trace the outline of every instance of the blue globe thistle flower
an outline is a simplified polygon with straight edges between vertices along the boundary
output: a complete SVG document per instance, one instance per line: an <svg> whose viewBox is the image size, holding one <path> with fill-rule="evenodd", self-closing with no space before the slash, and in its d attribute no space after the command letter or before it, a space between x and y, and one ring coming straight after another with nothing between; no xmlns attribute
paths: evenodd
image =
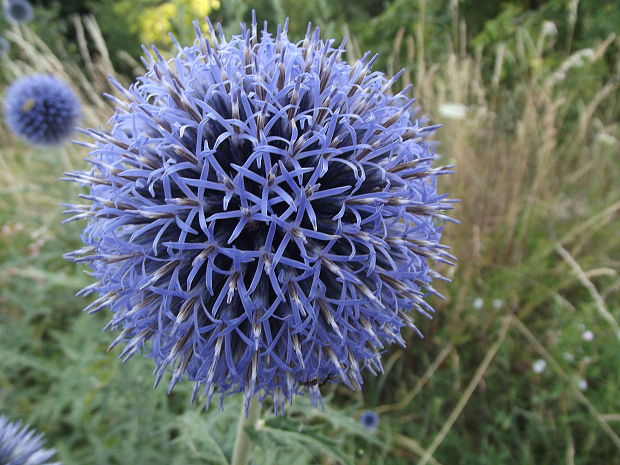
<svg viewBox="0 0 620 465"><path fill-rule="evenodd" d="M46 75L34 75L21 78L16 81L7 89L5 101L5 118L12 131L32 145L56 145L62 143L74 132L80 113L80 105L78 99L68 85L54 77Z"/></svg>
<svg viewBox="0 0 620 465"><path fill-rule="evenodd" d="M433 309L423 298L434 291L430 281L441 277L430 265L452 260L439 241L450 200L436 190L436 176L450 171L450 167L432 167L435 154L425 139L434 129L413 120L407 90L393 95L389 90L396 79L370 69L376 58L366 55L352 66L343 61L344 43L337 47L310 28L300 43L288 40L286 24L273 36L253 23L228 41L221 31L205 40L196 23L197 41L167 61L156 50L144 61L149 70L127 89L116 83L122 96L106 130L88 129L91 171L68 173L66 179L91 186L85 204L71 206L72 219L88 219L83 235L84 248L66 255L71 261L90 263L97 281L82 292L100 295L86 310L93 312L109 306L113 316L107 327L122 330L111 346L123 343L122 361L143 350L156 362L156 385L167 370L171 372L170 390L184 377L194 382L194 393L210 401L213 396L244 392L247 405L251 396L272 397L277 412L296 395L308 392L315 404L321 401L320 386L327 382L342 382L356 390L362 383L361 371L381 372L381 352L387 343L405 344L399 332L405 326L415 327L410 310L429 316Z"/></svg>
<svg viewBox="0 0 620 465"><path fill-rule="evenodd" d="M378 427L379 423L379 418L378 414L374 411L370 410L365 410L367 411L362 412L360 416L360 424L365 428L370 431L376 431Z"/></svg>
<svg viewBox="0 0 620 465"><path fill-rule="evenodd" d="M43 444L43 435L39 434L18 422L9 422L5 417L0 415L0 464L5 465L61 465L60 462L51 463L49 461L56 452L55 450L42 448Z"/></svg>
<svg viewBox="0 0 620 465"><path fill-rule="evenodd" d="M33 9L31 5L28 1L24 0L9 0L4 7L4 14L8 21L19 23L27 23L31 21L34 14Z"/></svg>

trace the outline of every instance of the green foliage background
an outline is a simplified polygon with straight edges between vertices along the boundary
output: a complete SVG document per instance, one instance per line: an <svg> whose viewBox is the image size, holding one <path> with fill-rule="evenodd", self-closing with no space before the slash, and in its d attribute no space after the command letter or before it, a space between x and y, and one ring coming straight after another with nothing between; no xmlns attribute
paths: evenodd
<svg viewBox="0 0 620 465"><path fill-rule="evenodd" d="M302 398L282 417L276 418L266 408L253 435L252 464L324 465L349 464L616 464L620 455L620 334L601 314L601 307L620 320L620 186L620 96L619 33L620 9L613 0L572 0L483 2L472 0L358 0L223 0L211 19L221 22L228 35L237 31L239 21L249 21L252 10L274 25L289 16L291 38L302 38L309 20L321 27L324 37L350 36L350 58L367 50L381 53L377 68L391 73L403 66L414 85L413 91L432 120L446 123L437 138L446 163L457 161L457 176L442 180L444 190L464 200L454 214L463 224L448 226L446 239L460 260L456 269L444 270L454 282L438 286L446 301L432 300L439 312L433 321L417 320L425 340L407 334L407 349L391 347L384 353L385 375L366 378L363 392L352 393L342 386L325 387L326 409L314 409ZM92 316L80 312L87 302L73 294L92 280L81 268L62 260L62 254L79 247L80 224L62 225L62 203L73 201L80 188L57 181L64 171L85 166L80 149L31 150L0 129L0 413L31 423L44 433L66 465L229 464L236 425L239 399L227 400L224 411L189 405L190 387L183 383L168 396L164 386L152 390L152 361L137 357L122 365L107 349L113 334L100 332L107 319L105 312ZM37 19L30 27L65 61L82 65L72 14L93 14L102 30L116 70L130 80L139 70L140 43L129 15L118 16L118 6L134 8L136 13L162 2L155 0L35 0ZM376 409L381 417L377 433L363 430L356 421L364 409ZM442 114L442 103L464 103L468 117L456 121ZM582 49L590 49L583 62L558 73ZM179 37L191 37L191 24L176 23ZM93 111L104 125L107 112L93 105ZM544 359L547 367L537 374L531 364ZM593 341L583 340L586 329L594 333ZM587 389L579 390L579 380L587 380ZM23 59L19 51L13 51L11 59ZM0 80L11 79L3 68ZM9 28L0 18L0 29Z"/></svg>
<svg viewBox="0 0 620 465"><path fill-rule="evenodd" d="M415 34L416 26L422 18L425 25L425 39L433 56L439 58L446 50L446 39L454 25L451 12L457 10L467 27L467 47L492 46L501 41L510 40L519 25L533 29L539 27L543 21L553 21L558 28L560 37L566 39L557 43L555 49L559 54L590 46L609 34L619 32L620 9L614 0L507 0L500 2L482 2L475 0L440 0L431 2L419 0L335 0L230 0L221 3L221 7L210 15L213 21L220 21L228 33L237 31L239 21L250 21L252 8L256 10L259 18L276 24L289 17L291 37L300 38L305 33L308 21L320 26L326 36L342 36L344 24L360 43L360 49L378 52L384 60L392 50L395 34L401 26L408 34ZM94 13L103 31L112 56L118 61L118 51L126 52L138 59L141 53L139 39L134 31L135 14L119 15L118 11L134 10L136 14L145 9L163 3L163 0L72 0L62 1L34 0L33 4L39 6L37 31L58 40L58 32L71 42L71 32L66 19L73 14ZM567 19L572 4L576 4L578 20L572 32Z"/></svg>

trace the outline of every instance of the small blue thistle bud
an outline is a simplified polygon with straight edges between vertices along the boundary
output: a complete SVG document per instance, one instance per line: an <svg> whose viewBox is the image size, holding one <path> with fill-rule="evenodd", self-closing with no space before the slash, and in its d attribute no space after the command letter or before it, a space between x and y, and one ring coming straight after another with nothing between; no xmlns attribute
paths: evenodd
<svg viewBox="0 0 620 465"><path fill-rule="evenodd" d="M148 71L127 89L116 83L122 95L107 130L88 129L91 170L66 174L66 179L91 186L85 204L71 206L72 219L87 219L83 234L84 248L66 255L69 259L90 264L97 281L82 292L100 295L86 310L93 312L108 306L113 314L108 327L121 330L113 345L124 343L121 360L143 350L156 361L156 384L167 370L171 372L170 390L184 377L194 382L194 395L206 398L244 392L247 406L252 396L271 397L277 413L296 395L308 392L314 404L321 402L320 386L327 382L342 382L354 390L362 385L362 370L381 371L381 352L387 343L405 344L400 332L405 325L417 330L410 314L412 310L428 316L432 309L424 297L435 292L430 281L441 277L430 265L453 260L439 240L451 201L436 191L436 176L450 172L450 167L433 168L435 154L425 139L436 127L425 127L412 117L412 99L389 91L395 80L371 69L376 58L368 54L351 66L343 60L344 46L320 39L317 28L296 44L288 39L286 23L274 36L254 23L229 40L209 24L211 36L205 39L196 23L197 41L166 61L155 48L145 61Z"/></svg>
<svg viewBox="0 0 620 465"><path fill-rule="evenodd" d="M26 0L9 0L8 3L5 3L4 10L4 14L8 21L19 23L27 23L31 21L34 14L33 9L30 3Z"/></svg>
<svg viewBox="0 0 620 465"><path fill-rule="evenodd" d="M379 423L379 418L378 414L374 411L370 410L365 410L367 411L362 412L360 416L360 421L359 419L361 425L368 430L373 432L377 430Z"/></svg>
<svg viewBox="0 0 620 465"><path fill-rule="evenodd" d="M5 465L61 465L60 462L51 463L49 461L56 452L55 450L42 448L43 444L43 434L39 434L18 422L9 422L4 416L0 416L0 464Z"/></svg>
<svg viewBox="0 0 620 465"><path fill-rule="evenodd" d="M34 75L21 78L16 81L7 89L5 101L5 118L12 131L32 145L57 145L62 143L74 132L80 113L80 107L79 100L68 85L52 76L44 75Z"/></svg>

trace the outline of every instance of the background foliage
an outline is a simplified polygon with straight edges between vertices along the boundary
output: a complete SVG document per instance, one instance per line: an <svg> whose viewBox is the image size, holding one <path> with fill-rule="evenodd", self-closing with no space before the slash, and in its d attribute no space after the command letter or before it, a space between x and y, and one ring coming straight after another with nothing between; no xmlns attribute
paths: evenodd
<svg viewBox="0 0 620 465"><path fill-rule="evenodd" d="M418 322L426 337L418 341L409 333L407 349L390 348L384 356L385 376L367 378L363 393L352 393L343 387L327 386L327 410L313 409L300 400L284 418L275 418L266 410L256 430L252 463L327 464L615 464L620 453L620 277L619 121L620 43L617 34L620 12L612 0L574 0L482 2L471 0L312 1L302 0L159 1L151 0L68 0L37 2L37 20L26 30L0 23L0 29L12 43L11 57L2 58L1 81L36 70L55 73L72 82L85 104L84 125L104 124L112 108L99 95L110 90L105 75L114 72L127 81L140 72L139 45L153 30L146 19L164 3L176 5L169 26L184 43L191 37L190 8L202 7L231 34L255 7L259 17L275 24L290 16L290 36L301 39L310 20L322 27L323 36L349 36L349 58L358 57L367 49L381 53L377 67L392 74L404 66L402 85L414 83L413 93L430 120L445 123L437 136L444 163L457 163L457 174L442 180L451 197L464 199L454 213L462 225L448 227L446 241L460 261L456 268L444 270L454 282L438 286L446 301L432 300L438 310L435 320ZM84 166L83 152L74 146L55 151L29 149L11 137L1 125L0 138L0 413L30 422L45 433L65 464L228 464L238 407L232 399L221 412L189 405L188 385L168 396L163 389L152 390L151 361L137 358L124 365L104 351L113 335L99 331L107 317L81 314L86 302L72 294L91 281L81 268L63 261L62 254L79 246L79 225L59 226L63 216L60 204L74 198L79 188L57 181L64 171ZM376 434L365 431L356 423L360 412L368 408L378 411L381 423ZM169 45L164 38L156 41L165 53Z"/></svg>

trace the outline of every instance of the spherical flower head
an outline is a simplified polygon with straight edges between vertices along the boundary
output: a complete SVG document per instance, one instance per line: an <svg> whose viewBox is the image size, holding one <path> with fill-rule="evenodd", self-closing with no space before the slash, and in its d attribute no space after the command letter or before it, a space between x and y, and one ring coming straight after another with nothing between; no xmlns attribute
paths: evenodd
<svg viewBox="0 0 620 465"><path fill-rule="evenodd" d="M60 462L51 463L49 460L55 455L56 451L51 449L43 449L43 435L39 434L18 422L10 422L4 417L0 415L0 464L5 465L61 465Z"/></svg>
<svg viewBox="0 0 620 465"><path fill-rule="evenodd" d="M10 50L10 44L7 39L1 36L0 37L0 57L1 57L8 54Z"/></svg>
<svg viewBox="0 0 620 465"><path fill-rule="evenodd" d="M424 139L434 128L424 127L411 117L411 98L389 92L393 81L370 69L374 60L367 55L351 66L341 59L345 45L319 39L318 30L310 30L300 43L288 40L286 25L272 35L255 24L228 40L220 33L205 40L196 24L197 41L167 61L154 49L146 73L127 89L118 85L122 98L107 130L88 129L91 171L68 173L67 179L91 186L87 204L72 206L73 219L87 219L83 234L84 248L67 255L72 260L90 263L98 281L84 290L101 295L87 310L109 307L113 315L108 327L122 330L113 345L123 342L122 360L142 350L155 360L157 383L166 370L171 372L170 389L185 376L194 382L194 394L206 397L244 392L247 403L253 395L272 398L277 412L297 394L309 393L314 404L320 402L320 385L339 381L359 389L362 370L381 371L381 352L388 343L404 344L400 328L414 325L411 310L427 315L433 310L423 298L434 291L430 281L439 276L430 265L452 259L439 242L449 200L437 192L436 177L450 168L433 168L434 152Z"/></svg>
<svg viewBox="0 0 620 465"><path fill-rule="evenodd" d="M365 410L360 416L360 424L365 428L370 431L376 431L378 427L379 423L379 418L378 414L374 411L370 410Z"/></svg>
<svg viewBox="0 0 620 465"><path fill-rule="evenodd" d="M4 14L8 21L19 23L27 23L31 21L34 14L33 9L31 5L28 1L24 0L9 0L4 7Z"/></svg>
<svg viewBox="0 0 620 465"><path fill-rule="evenodd" d="M46 75L34 75L21 78L14 82L7 90L5 100L5 118L12 131L32 145L57 145L62 143L73 133L80 114L80 104L77 97L68 85L54 77Z"/></svg>

